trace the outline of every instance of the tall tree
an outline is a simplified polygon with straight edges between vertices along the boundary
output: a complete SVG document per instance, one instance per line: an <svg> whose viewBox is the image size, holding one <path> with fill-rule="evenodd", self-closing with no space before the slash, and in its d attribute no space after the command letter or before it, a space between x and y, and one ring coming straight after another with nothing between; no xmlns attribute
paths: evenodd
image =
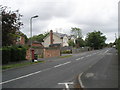
<svg viewBox="0 0 120 90"><path fill-rule="evenodd" d="M43 39L50 33L44 33L46 34L41 34L33 36L32 38L30 37L29 39L32 39L34 41L43 42Z"/></svg>
<svg viewBox="0 0 120 90"><path fill-rule="evenodd" d="M75 28L71 28L71 31L73 35L77 38L82 38L82 30L79 28L73 27Z"/></svg>
<svg viewBox="0 0 120 90"><path fill-rule="evenodd" d="M102 35L104 34L99 31L93 31L95 32L88 33L86 39L87 45L95 49L97 49L101 48L105 45L106 37Z"/></svg>
<svg viewBox="0 0 120 90"><path fill-rule="evenodd" d="M120 36L119 38L115 40L115 44L117 49L118 49L119 55L120 53Z"/></svg>
<svg viewBox="0 0 120 90"><path fill-rule="evenodd" d="M73 40L69 40L68 42L69 46L75 47L75 44Z"/></svg>
<svg viewBox="0 0 120 90"><path fill-rule="evenodd" d="M7 46L15 44L17 35L16 34L17 30L18 32L20 28L23 24L20 20L22 16L21 13L20 15L18 10L14 11L8 10L8 8L4 6L0 6L1 13L2 17L2 46Z"/></svg>
<svg viewBox="0 0 120 90"><path fill-rule="evenodd" d="M85 45L85 41L81 38L77 38L76 41L76 46L77 48L82 47L86 46Z"/></svg>

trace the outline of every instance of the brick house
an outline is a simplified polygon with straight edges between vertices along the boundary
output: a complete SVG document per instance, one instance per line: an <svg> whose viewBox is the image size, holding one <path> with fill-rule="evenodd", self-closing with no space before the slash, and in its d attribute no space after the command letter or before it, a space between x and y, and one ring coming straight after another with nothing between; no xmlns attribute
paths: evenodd
<svg viewBox="0 0 120 90"><path fill-rule="evenodd" d="M44 39L44 45L43 43L44 47L48 47L53 44L56 45L60 46L59 45L62 47L69 46L68 42L70 39L74 39L75 42L75 38L72 37L67 35L68 34L63 34L55 32L54 33L51 29L50 32Z"/></svg>
<svg viewBox="0 0 120 90"><path fill-rule="evenodd" d="M25 37L22 35L18 37L17 38L16 44L19 45L25 45Z"/></svg>
<svg viewBox="0 0 120 90"><path fill-rule="evenodd" d="M68 42L67 44L68 40L67 35L65 34L56 33L51 30L50 29L50 33L44 38L44 47L48 47L53 44L61 45L62 47L67 46L68 46Z"/></svg>
<svg viewBox="0 0 120 90"><path fill-rule="evenodd" d="M44 47L42 43L37 41L33 41L32 44L32 46L39 47Z"/></svg>
<svg viewBox="0 0 120 90"><path fill-rule="evenodd" d="M44 47L42 43L43 42L33 41L32 42L32 46L37 47ZM31 45L31 41L29 40L27 43L27 45Z"/></svg>

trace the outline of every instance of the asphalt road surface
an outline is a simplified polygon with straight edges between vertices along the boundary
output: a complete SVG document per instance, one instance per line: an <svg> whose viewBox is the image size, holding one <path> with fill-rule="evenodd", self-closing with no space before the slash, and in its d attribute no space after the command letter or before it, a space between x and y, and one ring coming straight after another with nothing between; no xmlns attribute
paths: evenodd
<svg viewBox="0 0 120 90"><path fill-rule="evenodd" d="M118 57L116 57L116 51L117 50L113 49L109 51L108 51L104 57L98 62L89 69L82 74L80 78L81 78L82 84L83 84L85 88L118 88Z"/></svg>
<svg viewBox="0 0 120 90"><path fill-rule="evenodd" d="M96 50L82 53L76 54L75 53L72 57L66 58L57 58L44 63L40 63L23 67L18 68L14 69L6 70L2 72L3 75L1 84L3 88L71 88L74 83L75 78L81 73L86 71L95 65L99 62L104 59L107 60L108 57L109 60L109 52L114 53L116 56L114 57L116 60L117 54L117 53L115 49L113 48L107 48L100 50ZM106 58L104 58L105 56ZM105 63L107 63L106 61ZM69 82L69 86L68 84ZM97 68L96 69L97 71Z"/></svg>

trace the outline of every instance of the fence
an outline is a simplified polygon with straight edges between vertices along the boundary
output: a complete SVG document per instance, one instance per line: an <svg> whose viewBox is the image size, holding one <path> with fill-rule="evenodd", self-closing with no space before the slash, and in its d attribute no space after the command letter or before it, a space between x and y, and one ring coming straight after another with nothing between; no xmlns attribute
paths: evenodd
<svg viewBox="0 0 120 90"><path fill-rule="evenodd" d="M83 47L79 48L76 48L78 49L74 48L72 50L72 54L83 52L88 51L92 50L91 49L90 47L86 47L82 48Z"/></svg>

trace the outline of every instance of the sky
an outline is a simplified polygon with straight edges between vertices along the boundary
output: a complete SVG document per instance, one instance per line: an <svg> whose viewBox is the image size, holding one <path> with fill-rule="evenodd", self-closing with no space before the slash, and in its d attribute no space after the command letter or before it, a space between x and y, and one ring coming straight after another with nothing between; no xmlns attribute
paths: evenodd
<svg viewBox="0 0 120 90"><path fill-rule="evenodd" d="M21 31L29 37L30 37L30 18L35 15L36 15L40 16L37 18L33 18L32 21L33 29L32 27L33 33L33 35L36 35L51 31L52 30L55 32L63 33L68 35L72 34L71 31L71 27L76 27L81 29L82 31L83 38L85 38L87 34L87 33L91 32L95 30L98 31L98 30L102 32L107 38L106 43L114 42L115 40L115 32L117 37L118 35L118 4L119 0L1 0L0 3L0 5L7 6L11 8L9 9L13 11L15 10L19 10L19 13L23 15L23 16L21 19L24 25L23 26L21 29Z"/></svg>

